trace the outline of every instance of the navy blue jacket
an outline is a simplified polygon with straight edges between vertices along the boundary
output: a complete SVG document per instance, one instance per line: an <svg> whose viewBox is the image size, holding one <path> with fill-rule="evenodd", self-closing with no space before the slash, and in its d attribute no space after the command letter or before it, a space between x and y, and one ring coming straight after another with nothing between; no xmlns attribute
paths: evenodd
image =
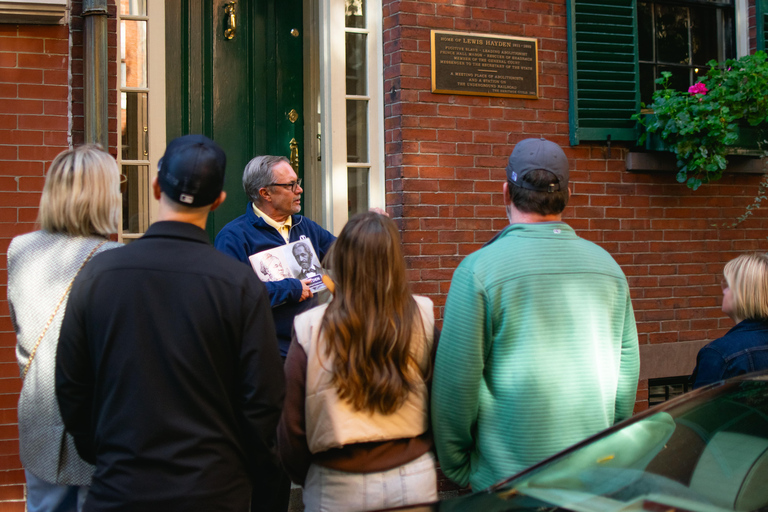
<svg viewBox="0 0 768 512"><path fill-rule="evenodd" d="M280 233L255 214L250 203L246 206L246 213L230 222L217 234L214 244L218 250L250 266L249 256L287 243ZM290 345L293 320L296 315L316 305L314 298L299 303L302 293L302 285L298 279L290 278L273 282L265 282L271 302L275 326L281 355L286 356ZM334 241L336 237L316 223L300 215L293 215L289 238L290 242L308 238L321 262Z"/></svg>
<svg viewBox="0 0 768 512"><path fill-rule="evenodd" d="M726 335L704 346L699 352L697 358L697 365L691 378L693 382L694 389L715 382L736 376L768 368L768 321L751 319L742 321L728 331Z"/></svg>

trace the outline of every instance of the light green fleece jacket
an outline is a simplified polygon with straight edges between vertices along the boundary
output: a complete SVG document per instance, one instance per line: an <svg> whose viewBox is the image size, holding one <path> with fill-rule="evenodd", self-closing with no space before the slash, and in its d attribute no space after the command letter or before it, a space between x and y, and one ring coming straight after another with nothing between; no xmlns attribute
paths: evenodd
<svg viewBox="0 0 768 512"><path fill-rule="evenodd" d="M639 374L639 352L636 327L626 278L618 265L604 249L581 238L563 221L510 225L483 248L467 257L454 272L444 314L444 325L437 351L432 390L432 422L440 465L445 474L460 485L470 484L478 491L632 415Z"/></svg>

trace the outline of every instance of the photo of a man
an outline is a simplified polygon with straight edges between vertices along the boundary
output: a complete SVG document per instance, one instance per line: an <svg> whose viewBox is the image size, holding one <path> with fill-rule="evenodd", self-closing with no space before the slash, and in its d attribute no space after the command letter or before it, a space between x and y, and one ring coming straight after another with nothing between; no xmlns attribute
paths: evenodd
<svg viewBox="0 0 768 512"><path fill-rule="evenodd" d="M292 253L300 267L300 271L297 276L300 279L308 279L321 274L321 269L317 266L313 264L313 254L305 242L297 242L292 249Z"/></svg>
<svg viewBox="0 0 768 512"><path fill-rule="evenodd" d="M310 241L305 239L297 241L257 253L249 257L252 267L259 278L265 282L274 282L289 278L299 279L308 286L314 294L327 288L322 279L325 273L322 267Z"/></svg>

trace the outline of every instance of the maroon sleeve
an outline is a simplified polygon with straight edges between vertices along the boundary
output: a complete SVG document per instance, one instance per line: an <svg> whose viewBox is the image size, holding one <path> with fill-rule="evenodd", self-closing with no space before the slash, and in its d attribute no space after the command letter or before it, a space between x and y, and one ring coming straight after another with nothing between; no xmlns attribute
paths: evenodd
<svg viewBox="0 0 768 512"><path fill-rule="evenodd" d="M284 367L286 382L286 395L281 418L277 429L278 449L281 462L286 472L293 482L303 486L310 465L312 461L312 455L308 447L306 436L305 415L305 394L307 363L307 356L303 348L297 341L294 332Z"/></svg>

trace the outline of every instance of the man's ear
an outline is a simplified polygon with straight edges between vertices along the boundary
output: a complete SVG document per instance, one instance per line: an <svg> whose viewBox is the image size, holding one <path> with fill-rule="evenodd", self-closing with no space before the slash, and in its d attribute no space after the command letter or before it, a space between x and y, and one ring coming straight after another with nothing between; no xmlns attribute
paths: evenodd
<svg viewBox="0 0 768 512"><path fill-rule="evenodd" d="M156 176L155 176L152 181L152 188L154 197L156 200L160 200L161 195L162 191L158 181L158 177Z"/></svg>
<svg viewBox="0 0 768 512"><path fill-rule="evenodd" d="M226 197L227 196L226 191L222 191L219 196L212 204L210 208L210 212L215 210L225 201Z"/></svg>
<svg viewBox="0 0 768 512"><path fill-rule="evenodd" d="M262 187L264 188L259 189L258 194L262 201L267 201L271 202L271 197L266 187Z"/></svg>
<svg viewBox="0 0 768 512"><path fill-rule="evenodd" d="M511 205L511 200L509 192L509 184L506 180L502 186L504 205L506 206Z"/></svg>

